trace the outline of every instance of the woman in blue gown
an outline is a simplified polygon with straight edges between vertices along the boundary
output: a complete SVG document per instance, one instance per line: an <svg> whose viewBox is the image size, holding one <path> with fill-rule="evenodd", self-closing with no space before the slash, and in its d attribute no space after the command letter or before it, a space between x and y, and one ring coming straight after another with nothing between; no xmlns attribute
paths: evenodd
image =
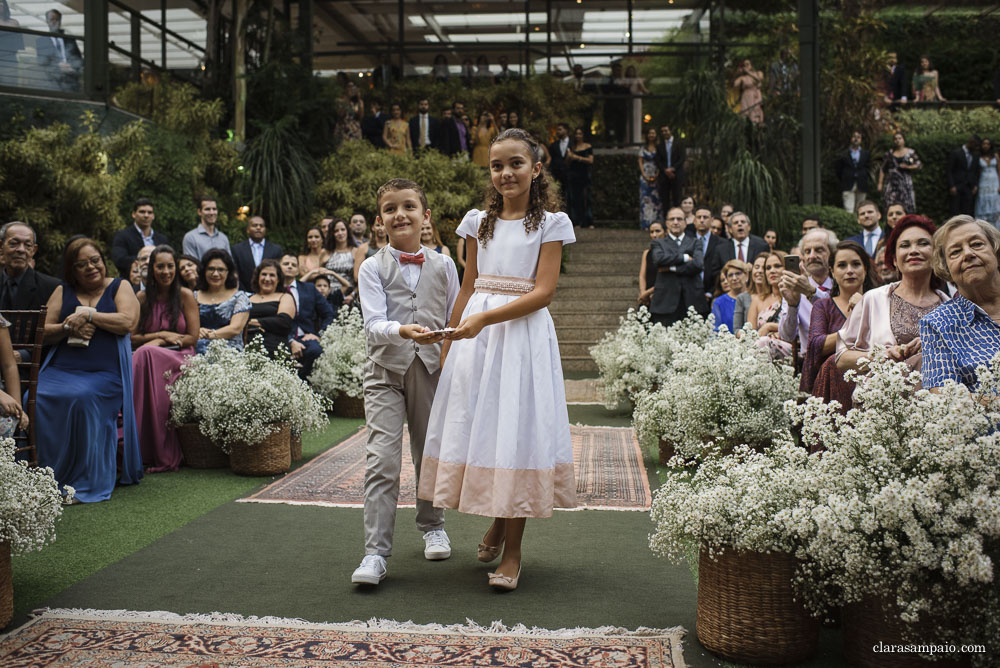
<svg viewBox="0 0 1000 668"><path fill-rule="evenodd" d="M60 487L70 486L75 489L75 502L94 502L108 500L116 483L133 484L141 479L143 472L133 405L131 350L129 335L138 320L139 306L133 291L119 279L108 279L103 257L95 242L84 237L69 243L64 255L64 281L49 298L45 327L45 342L51 347L38 376L36 418L38 424L37 451L39 465L51 467ZM123 420L123 448L118 465L118 418L120 412Z"/></svg>

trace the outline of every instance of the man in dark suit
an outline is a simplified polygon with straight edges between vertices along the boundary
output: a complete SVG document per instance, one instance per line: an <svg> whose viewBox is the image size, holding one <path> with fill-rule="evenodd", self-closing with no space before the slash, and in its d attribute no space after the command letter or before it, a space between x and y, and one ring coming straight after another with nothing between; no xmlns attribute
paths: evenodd
<svg viewBox="0 0 1000 668"><path fill-rule="evenodd" d="M853 131L849 147L841 152L836 158L835 169L842 195L843 206L845 210L854 213L858 204L866 200L869 187L870 152L861 147L862 136L860 131Z"/></svg>
<svg viewBox="0 0 1000 668"><path fill-rule="evenodd" d="M418 101L418 114L409 120L409 128L412 148L417 152L438 146L440 142L439 136L440 130L440 123L439 119L430 115L429 110L430 106L427 97Z"/></svg>
<svg viewBox="0 0 1000 668"><path fill-rule="evenodd" d="M949 156L947 175L950 198L950 212L952 216L962 214L973 215L975 199L977 193L980 174L980 165L978 155L981 142L978 136L972 135L965 145L951 152Z"/></svg>
<svg viewBox="0 0 1000 668"><path fill-rule="evenodd" d="M467 131L461 119L464 112L464 103L455 101L447 114L443 114L440 126L440 132L439 151L445 155L454 156L468 155L468 142Z"/></svg>
<svg viewBox="0 0 1000 668"><path fill-rule="evenodd" d="M686 156L685 148L679 138L673 137L670 126L664 125L661 129L661 141L657 144L656 155L656 163L660 171L658 179L658 187L660 191L662 207L667 208L680 205L682 197L682 190L684 183L684 163Z"/></svg>
<svg viewBox="0 0 1000 668"><path fill-rule="evenodd" d="M907 87L908 83L906 79L904 67L899 64L896 52L889 52L887 62L885 104L894 105L901 103L905 104L908 100L907 91Z"/></svg>
<svg viewBox="0 0 1000 668"><path fill-rule="evenodd" d="M251 283L254 271L263 259L271 259L280 260L283 254L281 246L266 240L266 224L263 218L259 216L253 216L248 219L246 230L248 239L232 246L232 256L237 269L240 289L247 292L252 292Z"/></svg>
<svg viewBox="0 0 1000 668"><path fill-rule="evenodd" d="M29 264L37 249L36 237L32 228L25 223L16 221L4 224L0 229L0 260L3 266L0 277L0 311L21 310L36 310L46 304L53 291L60 285L60 280L36 271Z"/></svg>
<svg viewBox="0 0 1000 668"><path fill-rule="evenodd" d="M164 244L169 245L169 241L166 236L151 229L155 216L154 209L152 201L146 198L139 198L134 203L132 213L133 225L118 231L113 238L111 249L111 259L121 277L128 280L131 267L136 258L139 251L143 246L156 246Z"/></svg>
<svg viewBox="0 0 1000 668"><path fill-rule="evenodd" d="M685 216L681 208L670 208L666 217L667 236L653 240L650 249L650 259L658 268L652 300L650 306L651 320L668 327L686 316L688 308L692 306L700 313L706 312L702 281L700 277L703 267L702 245L693 237L684 234Z"/></svg>
<svg viewBox="0 0 1000 668"><path fill-rule="evenodd" d="M712 257L719 247L725 243L723 239L711 233L712 211L706 207L699 207L694 212L694 222L684 232L695 239L697 245L701 247L703 260ZM709 275L703 270L701 276L705 297L705 310L702 314L707 316L710 311L710 307L715 288L714 282L709 283Z"/></svg>
<svg viewBox="0 0 1000 668"><path fill-rule="evenodd" d="M290 346L292 354L303 365L298 374L305 380L310 374L314 363L322 352L318 334L332 322L334 316L332 308L329 303L316 289L313 284L299 281L295 278L298 274L298 258L291 254L284 254L280 259L281 268L284 275L285 290L293 296L296 306L293 336ZM315 323L320 323L318 332Z"/></svg>
<svg viewBox="0 0 1000 668"><path fill-rule="evenodd" d="M568 193L568 166L566 162L566 156L569 149L569 125L563 122L559 122L556 128L556 140L549 145L550 162L549 166L549 170L553 178L559 185L561 196L565 199Z"/></svg>
<svg viewBox="0 0 1000 668"><path fill-rule="evenodd" d="M82 55L74 38L65 36L61 23L62 14L57 10L53 9L46 11L46 18L52 37L38 37L36 44L37 61L46 73L54 90L74 92L80 90L80 77L83 67Z"/></svg>
<svg viewBox="0 0 1000 668"><path fill-rule="evenodd" d="M845 241L852 241L862 246L873 259L879 242L885 234L881 226L881 212L875 202L869 200L857 205L857 220L862 229L861 233L848 237Z"/></svg>
<svg viewBox="0 0 1000 668"><path fill-rule="evenodd" d="M369 104L370 114L364 117L361 122L362 137L378 148L387 148L383 136L384 126L387 120L385 115L381 111L380 101L372 100Z"/></svg>
<svg viewBox="0 0 1000 668"><path fill-rule="evenodd" d="M730 260L737 259L752 264L758 255L769 252L771 248L763 238L750 234L751 226L750 219L745 213L737 211L729 216L729 228L732 238L722 242L711 256L705 266L705 280L708 284L713 286L723 266Z"/></svg>

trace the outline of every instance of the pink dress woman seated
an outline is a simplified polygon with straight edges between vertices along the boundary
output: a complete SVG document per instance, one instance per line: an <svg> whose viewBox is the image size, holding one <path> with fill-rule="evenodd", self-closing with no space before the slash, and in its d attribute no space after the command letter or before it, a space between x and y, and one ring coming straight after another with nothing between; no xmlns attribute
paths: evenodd
<svg viewBox="0 0 1000 668"><path fill-rule="evenodd" d="M146 472L162 472L178 470L182 457L176 430L169 426L169 416L170 402L166 389L180 375L180 368L186 356L194 355L194 349L190 347L177 350L153 345L144 345L133 351L133 391L142 460ZM171 329L166 304L160 300L152 305L148 325L145 329L151 332ZM183 312L180 312L174 332L187 332L187 324Z"/></svg>
<svg viewBox="0 0 1000 668"><path fill-rule="evenodd" d="M767 351L772 361L787 361L792 351L792 344L781 339L779 335L775 333L762 336L758 340L758 346L762 349ZM761 311L757 319L757 328L760 329L765 324L770 321L777 321L777 316L780 312L782 304L782 300L778 300L769 307Z"/></svg>

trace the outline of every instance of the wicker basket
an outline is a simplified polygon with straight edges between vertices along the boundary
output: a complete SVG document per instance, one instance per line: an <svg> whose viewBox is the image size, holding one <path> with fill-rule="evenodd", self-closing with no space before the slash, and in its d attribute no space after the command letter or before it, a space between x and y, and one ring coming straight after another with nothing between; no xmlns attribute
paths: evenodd
<svg viewBox="0 0 1000 668"><path fill-rule="evenodd" d="M185 464L191 468L200 469L229 468L229 456L208 438L202 434L197 423L179 425L177 429L178 438Z"/></svg>
<svg viewBox="0 0 1000 668"><path fill-rule="evenodd" d="M291 466L290 428L288 423L280 423L279 428L258 444L250 446L243 444L236 444L231 448L230 461L230 466L233 472L241 475L254 476L269 476L287 472Z"/></svg>
<svg viewBox="0 0 1000 668"><path fill-rule="evenodd" d="M963 668L971 665L969 655L958 659L944 658L931 662L914 653L875 653L872 648L880 643L884 645L899 645L906 644L904 637L905 626L899 616L899 611L893 600L877 598L867 598L861 602L843 607L843 640L845 657L851 665L863 668L909 668L926 665L930 668ZM946 644L934 630L935 622L942 622L946 625L949 620L931 619L922 614L921 619L913 628L911 637L924 639L927 643Z"/></svg>
<svg viewBox="0 0 1000 668"><path fill-rule="evenodd" d="M660 438L659 441L659 465L668 465L669 461L675 454L675 447L673 442Z"/></svg>
<svg viewBox="0 0 1000 668"><path fill-rule="evenodd" d="M820 622L807 614L803 606L793 600L792 577L798 561L793 556L782 553L762 553L725 550L714 561L703 546L699 561L698 598L696 627L698 639L705 648L729 661L745 663L781 664L804 660L816 652Z"/></svg>
<svg viewBox="0 0 1000 668"><path fill-rule="evenodd" d="M5 542L0 542L0 630L3 630L10 622L13 616L13 590L12 575L11 552L10 545Z"/></svg>
<svg viewBox="0 0 1000 668"><path fill-rule="evenodd" d="M365 419L364 397L351 397L340 392L335 399L333 405L334 416L346 418L356 418Z"/></svg>
<svg viewBox="0 0 1000 668"><path fill-rule="evenodd" d="M292 462L296 462L302 459L302 439L301 432L291 431L290 434L290 457Z"/></svg>

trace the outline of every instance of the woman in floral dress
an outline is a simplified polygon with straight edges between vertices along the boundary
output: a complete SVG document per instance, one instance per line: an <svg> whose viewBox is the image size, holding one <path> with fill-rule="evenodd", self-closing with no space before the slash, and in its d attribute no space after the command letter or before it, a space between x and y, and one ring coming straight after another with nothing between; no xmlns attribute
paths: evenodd
<svg viewBox="0 0 1000 668"><path fill-rule="evenodd" d="M648 229L653 222L663 220L662 204L656 182L659 171L655 161L656 153L657 134L655 128L650 128L646 134L646 142L639 152L640 186L640 226L643 230Z"/></svg>
<svg viewBox="0 0 1000 668"><path fill-rule="evenodd" d="M886 208L896 204L901 204L907 213L914 213L916 209L915 202L915 196L911 173L921 168L921 163L915 151L906 146L904 134L897 132L893 138L893 149L887 152L879 173L878 188L883 194L883 202Z"/></svg>

